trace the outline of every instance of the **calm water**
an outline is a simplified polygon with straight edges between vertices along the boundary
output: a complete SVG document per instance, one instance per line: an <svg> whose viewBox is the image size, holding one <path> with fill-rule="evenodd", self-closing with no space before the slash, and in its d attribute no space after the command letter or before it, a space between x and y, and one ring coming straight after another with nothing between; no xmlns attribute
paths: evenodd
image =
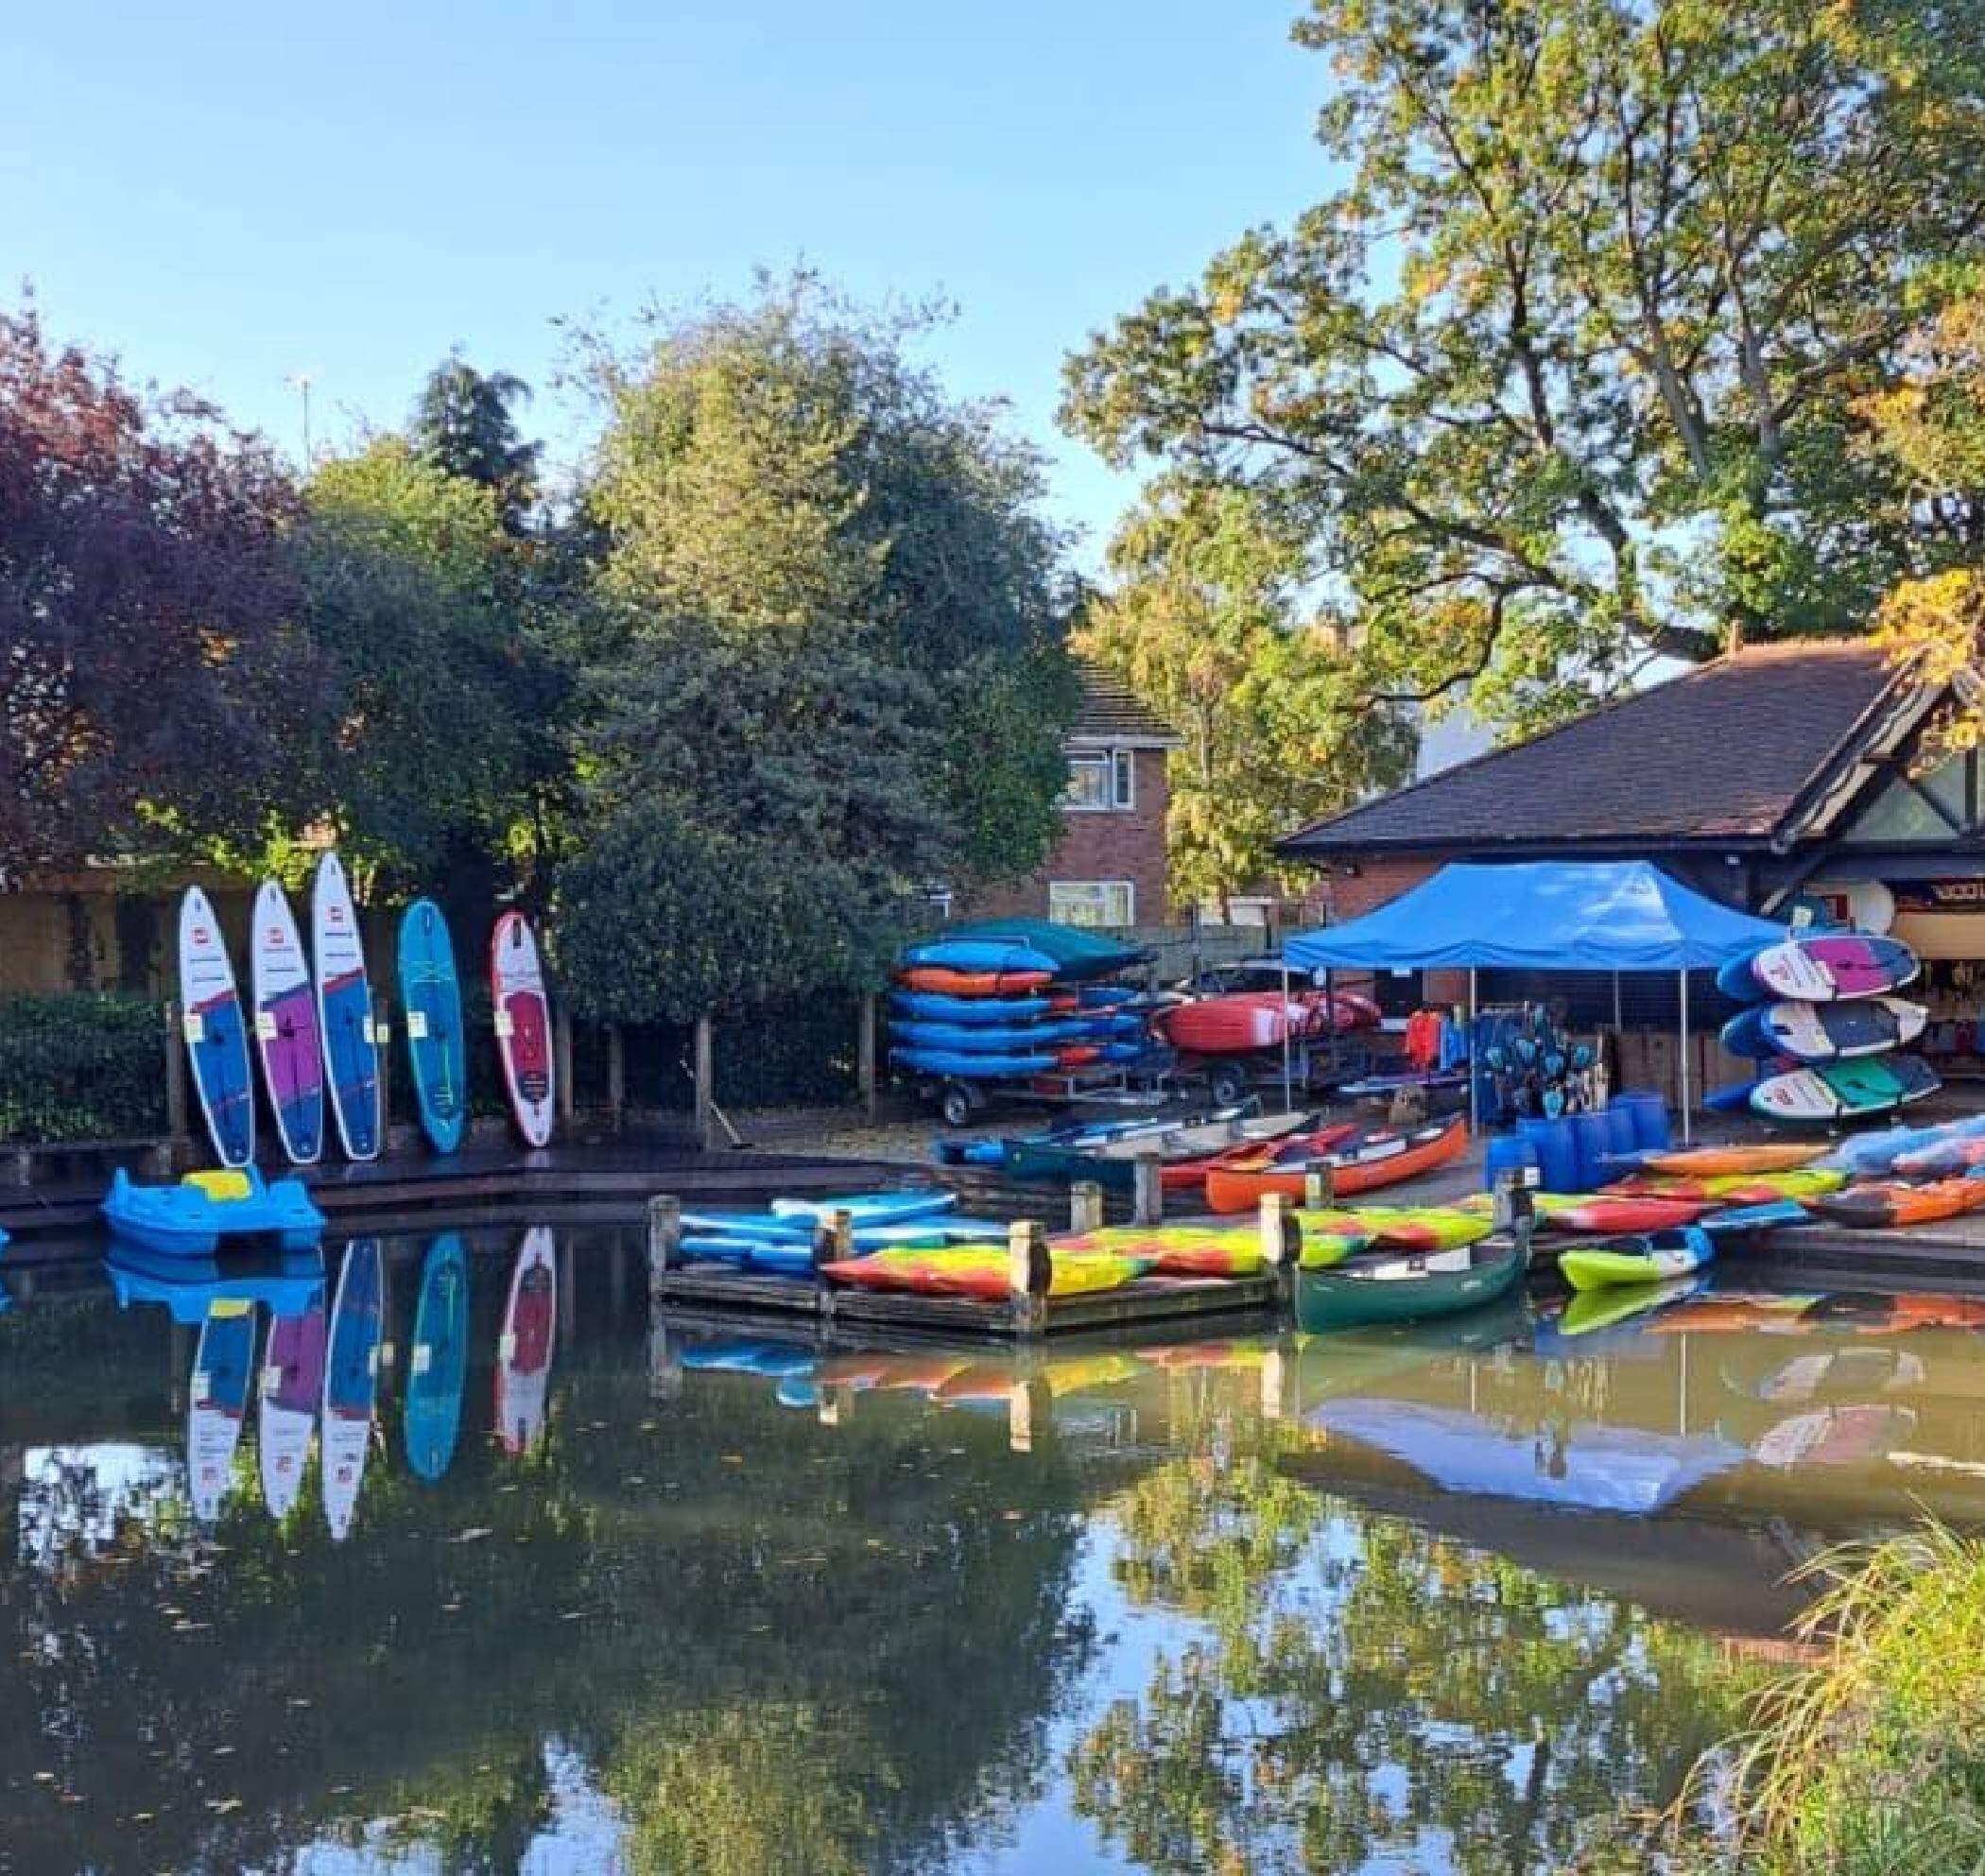
<svg viewBox="0 0 1985 1876"><path fill-rule="evenodd" d="M1534 1869L1561 1867L1629 1807L1666 1800L1697 1752L1730 1724L1746 1661L1796 1606L1778 1579L1831 1539L1907 1520L1917 1499L1959 1521L1985 1517L1985 1308L1834 1299L1814 1309L1709 1293L1609 1328L1514 1310L1446 1332L1009 1355L811 1349L650 1324L632 1237L515 1231L334 1251L322 1296L309 1268L266 1271L252 1308L123 1271L13 1274L0 1330L0 1870L597 1871Z"/></svg>

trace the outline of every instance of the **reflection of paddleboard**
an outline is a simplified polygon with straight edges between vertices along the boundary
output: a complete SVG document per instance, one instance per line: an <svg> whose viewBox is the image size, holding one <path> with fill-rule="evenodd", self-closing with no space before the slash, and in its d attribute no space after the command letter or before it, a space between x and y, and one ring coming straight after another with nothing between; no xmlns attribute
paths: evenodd
<svg viewBox="0 0 1985 1876"><path fill-rule="evenodd" d="M355 1240L347 1249L333 1311L322 1396L322 1486L326 1519L334 1538L341 1540L350 1530L366 1463L376 1396L376 1360L382 1327L383 1265L377 1240Z"/></svg>
<svg viewBox="0 0 1985 1876"><path fill-rule="evenodd" d="M179 929L179 975L189 1063L211 1138L223 1165L246 1166L253 1156L254 1114L247 1038L240 998L219 923L204 892L192 886L181 901Z"/></svg>
<svg viewBox="0 0 1985 1876"><path fill-rule="evenodd" d="M1749 1092L1749 1105L1759 1114L1784 1121L1828 1121L1887 1111L1928 1096L1942 1086L1937 1076L1916 1057L1901 1056L1885 1058L1866 1058L1821 1064L1775 1075L1753 1085Z"/></svg>
<svg viewBox="0 0 1985 1876"><path fill-rule="evenodd" d="M513 1111L524 1139L532 1146L544 1146L552 1136L555 1093L549 1011L536 939L528 922L517 912L507 912L498 920L492 938L490 970L498 1047Z"/></svg>
<svg viewBox="0 0 1985 1876"><path fill-rule="evenodd" d="M295 1503L307 1462L321 1393L326 1348L326 1317L320 1304L314 1304L302 1315L278 1317L271 1325L260 1384L257 1454L265 1503L271 1517L281 1520Z"/></svg>
<svg viewBox="0 0 1985 1876"><path fill-rule="evenodd" d="M322 1050L312 978L301 934L285 893L275 880L266 880L258 890L253 907L250 955L257 1044L277 1130L290 1161L300 1164L315 1163L322 1149L324 1094Z"/></svg>
<svg viewBox="0 0 1985 1876"><path fill-rule="evenodd" d="M319 1013L333 1110L347 1156L356 1161L375 1158L380 1150L379 1064L373 1033L370 985L357 917L342 865L336 852L326 852L319 863L313 889L312 919Z"/></svg>
<svg viewBox="0 0 1985 1876"><path fill-rule="evenodd" d="M257 1317L253 1304L233 1299L212 1301L202 1326L190 1382L187 1441L190 1495L194 1517L206 1522L217 1518L231 1480L233 1461L242 1431L252 1368Z"/></svg>
<svg viewBox="0 0 1985 1876"><path fill-rule="evenodd" d="M1750 1006L1724 1025L1722 1045L1733 1054L1769 1059L1779 1056L1808 1063L1879 1054L1910 1042L1922 1034L1928 1019L1925 1007L1892 997L1875 997L1863 1000L1822 1004L1785 1002Z"/></svg>
<svg viewBox="0 0 1985 1876"><path fill-rule="evenodd" d="M437 1238L425 1256L411 1350L407 1358L405 1435L409 1466L418 1476L432 1481L445 1473L457 1443L466 1366L469 1290L467 1256L459 1233L448 1232Z"/></svg>
<svg viewBox="0 0 1985 1876"><path fill-rule="evenodd" d="M1765 997L1812 1003L1876 996L1906 987L1919 973L1916 955L1908 946L1893 938L1843 935L1791 938L1725 966L1718 975L1718 987L1739 999L1755 1001Z"/></svg>
<svg viewBox="0 0 1985 1876"><path fill-rule="evenodd" d="M459 1148L467 1116L467 1068L458 977L448 927L441 910L432 900L421 899L409 905L402 917L398 943L399 986L412 1074L423 1129L438 1153L453 1153Z"/></svg>
<svg viewBox="0 0 1985 1876"><path fill-rule="evenodd" d="M526 1232L512 1273L505 1313L495 1381L495 1417L498 1435L506 1450L515 1454L530 1452L544 1433L557 1302L557 1283L551 1230L539 1226Z"/></svg>
<svg viewBox="0 0 1985 1876"><path fill-rule="evenodd" d="M1813 1410L1776 1423L1752 1445L1752 1454L1759 1463L1780 1469L1857 1463L1882 1454L1915 1424L1916 1415L1908 1409L1891 1405L1866 1404Z"/></svg>

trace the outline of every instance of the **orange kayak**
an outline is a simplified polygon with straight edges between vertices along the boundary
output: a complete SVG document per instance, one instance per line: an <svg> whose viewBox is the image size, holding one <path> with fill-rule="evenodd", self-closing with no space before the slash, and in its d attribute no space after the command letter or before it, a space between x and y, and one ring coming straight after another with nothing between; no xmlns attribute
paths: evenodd
<svg viewBox="0 0 1985 1876"><path fill-rule="evenodd" d="M1408 1133L1384 1132L1364 1135L1333 1150L1318 1153L1311 1139L1284 1145L1276 1153L1211 1169L1206 1178L1207 1203L1214 1213L1230 1213L1250 1211L1270 1193L1301 1200L1306 1196L1307 1174L1313 1166L1331 1168L1335 1196L1341 1197L1399 1183L1454 1161L1466 1151L1468 1136L1465 1117L1459 1117Z"/></svg>
<svg viewBox="0 0 1985 1876"><path fill-rule="evenodd" d="M897 973L897 980L909 990L967 997L999 997L1041 990L1052 980L1046 972L960 972L935 966L913 967Z"/></svg>
<svg viewBox="0 0 1985 1876"><path fill-rule="evenodd" d="M1950 1218L1985 1205L1985 1179L1961 1176L1919 1185L1899 1181L1856 1185L1833 1194L1816 1196L1801 1202L1833 1222L1862 1229L1902 1227Z"/></svg>
<svg viewBox="0 0 1985 1876"><path fill-rule="evenodd" d="M1214 1154L1164 1165L1160 1176L1165 1192L1193 1192L1202 1188L1210 1172L1220 1166L1259 1162L1268 1147L1259 1139L1243 1141ZM1327 1150L1349 1140L1359 1131L1356 1124L1345 1121L1303 1136L1315 1149Z"/></svg>
<svg viewBox="0 0 1985 1876"><path fill-rule="evenodd" d="M1700 1178L1788 1171L1807 1165L1830 1149L1828 1143L1793 1143L1763 1141L1679 1149L1648 1155L1644 1164L1652 1171L1676 1177Z"/></svg>

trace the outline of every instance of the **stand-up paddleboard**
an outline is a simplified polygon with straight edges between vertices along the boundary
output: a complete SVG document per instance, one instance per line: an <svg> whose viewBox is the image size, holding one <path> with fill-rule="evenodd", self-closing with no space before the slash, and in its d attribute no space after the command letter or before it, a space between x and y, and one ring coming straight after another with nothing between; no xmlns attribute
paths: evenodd
<svg viewBox="0 0 1985 1876"><path fill-rule="evenodd" d="M358 921L342 864L335 852L326 852L319 863L312 895L312 924L318 1004L332 1109L347 1157L355 1160L376 1159L380 1148L379 1059L374 1039L370 986Z"/></svg>
<svg viewBox="0 0 1985 1876"><path fill-rule="evenodd" d="M1769 1118L1786 1121L1822 1122L1885 1112L1928 1096L1942 1085L1937 1076L1916 1057L1901 1056L1888 1058L1873 1058L1806 1067L1766 1078L1751 1088L1749 1098L1752 1110Z"/></svg>
<svg viewBox="0 0 1985 1876"><path fill-rule="evenodd" d="M1883 995L1903 989L1918 975L1919 962L1910 947L1895 938L1840 935L1788 938L1722 967L1717 983L1727 993L1749 1002L1769 998L1814 1003Z"/></svg>
<svg viewBox="0 0 1985 1876"><path fill-rule="evenodd" d="M257 1437L259 1471L265 1504L271 1518L281 1521L296 1503L307 1464L322 1390L326 1353L327 1323L321 1301L301 1314L279 1317L272 1321L260 1380Z"/></svg>
<svg viewBox="0 0 1985 1876"><path fill-rule="evenodd" d="M254 1304L236 1299L217 1299L211 1302L201 1329L189 1386L187 1446L190 1500L194 1516L204 1523L217 1518L232 1480L233 1459L241 1435L251 1379L257 1317Z"/></svg>
<svg viewBox="0 0 1985 1876"><path fill-rule="evenodd" d="M1858 1000L1818 1004L1784 1001L1747 1007L1723 1026L1721 1039L1724 1048L1733 1054L1769 1059L1779 1056L1808 1064L1884 1053L1915 1041L1926 1026L1927 1011L1923 1006L1887 995Z"/></svg>
<svg viewBox="0 0 1985 1876"><path fill-rule="evenodd" d="M460 1147L468 1111L467 1065L459 984L450 933L441 908L428 898L411 904L403 914L398 938L399 986L412 1075L423 1128L437 1152L449 1155Z"/></svg>
<svg viewBox="0 0 1985 1876"><path fill-rule="evenodd" d="M278 1134L292 1163L310 1164L320 1159L324 1116L323 1056L312 974L298 925L285 893L275 880L265 880L254 900L250 960L257 1046Z"/></svg>
<svg viewBox="0 0 1985 1876"><path fill-rule="evenodd" d="M253 1158L254 1112L248 1045L241 1001L220 927L208 898L199 887L190 887L182 897L179 928L179 974L188 1057L201 1110L217 1155L225 1166L243 1167Z"/></svg>
<svg viewBox="0 0 1985 1876"><path fill-rule="evenodd" d="M350 1531L367 1459L377 1393L377 1356L382 1329L383 1268L381 1250L376 1239L364 1239L348 1246L333 1309L323 1386L321 1419L323 1505L333 1540L342 1540Z"/></svg>
<svg viewBox="0 0 1985 1876"><path fill-rule="evenodd" d="M507 1087L518 1127L527 1144L535 1147L546 1146L552 1135L555 1094L550 1016L537 944L530 924L513 910L500 916L492 938L490 965L495 1030Z"/></svg>
<svg viewBox="0 0 1985 1876"><path fill-rule="evenodd" d="M468 1261L461 1235L451 1231L438 1237L427 1252L423 1265L412 1345L407 1358L405 1429L407 1462L416 1475L427 1481L439 1480L448 1469L457 1443L466 1368L469 1299Z"/></svg>
<svg viewBox="0 0 1985 1876"><path fill-rule="evenodd" d="M494 1389L494 1408L497 1432L505 1450L517 1455L532 1452L544 1434L557 1307L557 1282L551 1230L539 1226L526 1232L511 1275L499 1347Z"/></svg>

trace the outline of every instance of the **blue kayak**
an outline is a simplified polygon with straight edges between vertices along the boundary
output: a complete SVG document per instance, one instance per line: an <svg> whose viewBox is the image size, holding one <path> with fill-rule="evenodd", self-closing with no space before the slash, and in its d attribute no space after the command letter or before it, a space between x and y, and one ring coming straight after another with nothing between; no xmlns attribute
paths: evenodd
<svg viewBox="0 0 1985 1876"><path fill-rule="evenodd" d="M254 1166L193 1174L173 1185L138 1186L120 1166L100 1208L117 1235L163 1250L198 1258L212 1253L224 1239L268 1238L288 1248L314 1245L326 1224L300 1179L288 1178L268 1184Z"/></svg>
<svg viewBox="0 0 1985 1876"><path fill-rule="evenodd" d="M940 993L899 990L889 993L892 1010L911 1020L974 1025L996 1025L1028 1021L1050 1014L1049 999L1036 995L1007 997L969 998Z"/></svg>
<svg viewBox="0 0 1985 1876"><path fill-rule="evenodd" d="M917 1073L959 1079L1014 1079L1050 1073L1060 1066L1055 1054L998 1054L975 1055L947 1050L897 1047L890 1051L892 1062Z"/></svg>
<svg viewBox="0 0 1985 1876"><path fill-rule="evenodd" d="M1094 1033L1088 1024L1077 1020L1044 1022L1023 1025L974 1027L958 1024L896 1020L891 1023L891 1034L898 1042L923 1049L947 1050L975 1055L1027 1053L1060 1044L1077 1043L1091 1039Z"/></svg>
<svg viewBox="0 0 1985 1876"><path fill-rule="evenodd" d="M906 965L915 968L938 968L968 973L1057 972L1061 967L1056 959L1024 942L997 939L949 938L908 946L902 955Z"/></svg>
<svg viewBox="0 0 1985 1876"><path fill-rule="evenodd" d="M825 1221L837 1212L848 1212L857 1228L913 1222L953 1211L958 1206L958 1194L941 1188L911 1191L840 1195L817 1199L784 1197L772 1199L769 1209L774 1217Z"/></svg>

